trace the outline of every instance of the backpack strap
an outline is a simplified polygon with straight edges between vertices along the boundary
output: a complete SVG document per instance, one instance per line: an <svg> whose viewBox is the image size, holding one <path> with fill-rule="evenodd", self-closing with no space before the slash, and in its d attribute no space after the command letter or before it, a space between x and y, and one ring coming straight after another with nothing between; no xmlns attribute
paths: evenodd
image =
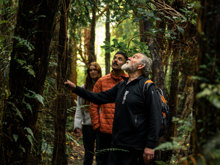
<svg viewBox="0 0 220 165"><path fill-rule="evenodd" d="M152 80L148 80L146 81L145 81L143 89L143 94L145 90L146 88L146 92L152 84L154 84Z"/></svg>

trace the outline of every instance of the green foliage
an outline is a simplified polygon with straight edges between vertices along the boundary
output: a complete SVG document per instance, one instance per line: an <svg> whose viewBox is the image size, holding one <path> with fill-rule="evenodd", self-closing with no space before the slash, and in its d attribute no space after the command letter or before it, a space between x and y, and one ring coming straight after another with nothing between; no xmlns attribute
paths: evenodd
<svg viewBox="0 0 220 165"><path fill-rule="evenodd" d="M113 33L115 36L111 41L111 43L104 41L104 45L100 47L106 50L111 53L119 50L127 53L129 55L127 56L131 56L135 53L140 52L147 54L145 55L149 55L148 45L146 45L146 43L140 41L139 29L136 23L132 23L132 21L133 20L130 19L126 20L119 25L118 26Z"/></svg>
<svg viewBox="0 0 220 165"><path fill-rule="evenodd" d="M171 142L167 142L160 144L157 148L156 146L155 150L163 150L161 151L166 150L174 150L183 149L187 149L185 147L180 145L177 141L173 141Z"/></svg>
<svg viewBox="0 0 220 165"><path fill-rule="evenodd" d="M25 127L24 130L26 130L28 134L26 136L31 145L31 149L33 146L34 135L31 129L27 127Z"/></svg>
<svg viewBox="0 0 220 165"><path fill-rule="evenodd" d="M199 99L200 98L204 98L209 101L212 105L219 109L220 109L220 85L218 84L211 84L203 83L202 85L201 83L200 89L201 87L201 92L197 93L196 97Z"/></svg>
<svg viewBox="0 0 220 165"><path fill-rule="evenodd" d="M17 114L21 120L22 119L24 122L24 119L21 112L14 103L10 102L7 103L11 105L12 105L12 109L16 112L16 116Z"/></svg>
<svg viewBox="0 0 220 165"><path fill-rule="evenodd" d="M131 45L129 42L128 44L125 42L121 41L121 42L116 39L113 39L113 44L109 46L109 43L105 42L105 45L101 46L101 47L110 51L111 52L115 51L116 52L118 50L125 52L130 56L131 56L136 53L141 52L147 54L145 55L149 55L149 52L148 47L144 42L140 42L137 40L132 40L132 41Z"/></svg>
<svg viewBox="0 0 220 165"><path fill-rule="evenodd" d="M82 63L78 62L77 73L78 77L77 75L77 85L81 86L82 85L85 83L86 73L86 68L87 70L86 66L82 65Z"/></svg>
<svg viewBox="0 0 220 165"><path fill-rule="evenodd" d="M42 143L41 148L42 153L41 156L42 154L41 158L45 165L46 164L50 164L52 159L51 160L53 153L53 147L51 143L49 143L44 139L42 139Z"/></svg>
<svg viewBox="0 0 220 165"><path fill-rule="evenodd" d="M174 117L173 118L172 122L176 122L177 126L177 135L176 137L172 137L172 141L168 142L161 143L160 145L155 148L155 150L159 150L164 151L170 150L174 153L169 163L168 164L178 164L179 161L186 158L181 154L189 152L190 148L190 136L193 128L192 114L187 118L189 119L182 119ZM167 164L166 162L156 162L159 163L163 163Z"/></svg>
<svg viewBox="0 0 220 165"><path fill-rule="evenodd" d="M37 100L37 101L43 105L44 105L44 99L41 95L36 93L33 91L26 89L29 93L27 93L24 95L28 98L33 98ZM30 106L28 105L27 105L28 107Z"/></svg>
<svg viewBox="0 0 220 165"><path fill-rule="evenodd" d="M13 134L13 138L16 143L18 139L18 135L17 134Z"/></svg>
<svg viewBox="0 0 220 165"><path fill-rule="evenodd" d="M121 151L124 152L130 152L128 150L117 148L108 148L100 150L96 152L95 151L95 155L97 155L107 152Z"/></svg>
<svg viewBox="0 0 220 165"><path fill-rule="evenodd" d="M28 51L32 51L34 48L34 46L27 40L18 36L13 36L14 39L18 41L17 46L16 44L17 47L21 46L22 47L26 47Z"/></svg>
<svg viewBox="0 0 220 165"><path fill-rule="evenodd" d="M185 8L180 9L180 11L184 13L186 20L187 21L192 22L190 23L195 24L197 23L197 19L198 15L196 11L196 9L197 11L199 7L200 9L200 2L198 1L187 1L186 6Z"/></svg>
<svg viewBox="0 0 220 165"><path fill-rule="evenodd" d="M177 28L179 32L183 35L184 33L184 29L180 26L177 25Z"/></svg>
<svg viewBox="0 0 220 165"><path fill-rule="evenodd" d="M207 142L203 147L202 145L202 149L201 154L203 156L203 160L198 159L198 161L197 159L198 164L202 162L204 162L204 160L210 164L217 165L220 163L220 133L218 132L216 136L208 141Z"/></svg>
<svg viewBox="0 0 220 165"><path fill-rule="evenodd" d="M158 165L168 165L166 162L162 161L153 161Z"/></svg>

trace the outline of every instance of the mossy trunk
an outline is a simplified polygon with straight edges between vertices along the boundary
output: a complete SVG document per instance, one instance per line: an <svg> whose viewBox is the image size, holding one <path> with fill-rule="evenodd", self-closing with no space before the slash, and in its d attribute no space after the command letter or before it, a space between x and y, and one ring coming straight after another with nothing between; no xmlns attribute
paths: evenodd
<svg viewBox="0 0 220 165"><path fill-rule="evenodd" d="M49 47L54 27L54 19L58 9L59 0L47 1L20 0L17 17L17 21L14 34L13 49L11 55L9 79L9 83L10 95L5 104L2 131L0 144L1 152L0 154L1 164L6 165L25 165L32 164L31 153L33 150L34 137L36 132L36 123L38 116L38 111L40 106L40 102L43 102L41 95L43 91L44 82L47 73L49 57Z"/></svg>

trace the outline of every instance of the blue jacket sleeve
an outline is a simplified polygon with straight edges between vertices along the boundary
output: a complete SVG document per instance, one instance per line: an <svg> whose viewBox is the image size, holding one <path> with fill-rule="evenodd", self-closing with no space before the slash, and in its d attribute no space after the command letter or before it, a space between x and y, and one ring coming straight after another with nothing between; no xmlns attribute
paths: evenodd
<svg viewBox="0 0 220 165"><path fill-rule="evenodd" d="M118 84L116 85L112 88L106 91L102 92L96 93L86 90L85 89L78 86L76 86L76 88L72 91L81 97L87 100L96 104L102 104L111 103L115 102L115 99L117 94Z"/></svg>

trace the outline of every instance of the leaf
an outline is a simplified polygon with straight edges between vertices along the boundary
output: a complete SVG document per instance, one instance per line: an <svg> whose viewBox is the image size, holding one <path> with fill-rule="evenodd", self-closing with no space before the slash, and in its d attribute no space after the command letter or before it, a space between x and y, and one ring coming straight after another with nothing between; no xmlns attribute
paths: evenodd
<svg viewBox="0 0 220 165"><path fill-rule="evenodd" d="M163 16L169 20L174 21L170 18L172 17L167 16Z"/></svg>
<svg viewBox="0 0 220 165"><path fill-rule="evenodd" d="M29 127L25 127L24 129L30 134L28 135L32 135L30 136L34 138L34 135L32 131Z"/></svg>
<svg viewBox="0 0 220 165"><path fill-rule="evenodd" d="M17 59L17 62L22 66L27 63L26 62L25 60Z"/></svg>
<svg viewBox="0 0 220 165"><path fill-rule="evenodd" d="M14 103L10 102L7 103L11 105L12 105L12 106L19 117L24 121L24 119L21 112L20 111L16 106Z"/></svg>
<svg viewBox="0 0 220 165"><path fill-rule="evenodd" d="M181 148L181 146L175 141L171 142L167 142L160 144L157 148L156 146L155 150L176 150Z"/></svg>
<svg viewBox="0 0 220 165"><path fill-rule="evenodd" d="M37 100L43 105L44 105L44 98L39 94L35 94L34 96L36 99Z"/></svg>
<svg viewBox="0 0 220 165"><path fill-rule="evenodd" d="M0 22L0 26L2 24L9 23L9 21L7 20L1 20Z"/></svg>
<svg viewBox="0 0 220 165"><path fill-rule="evenodd" d="M15 109L15 110L18 116L24 121L24 119L21 112L20 111L16 106Z"/></svg>
<svg viewBox="0 0 220 165"><path fill-rule="evenodd" d="M29 94L25 94L26 97L30 98L34 98L38 101L43 105L44 105L44 99L42 95L41 97L41 95L36 93L33 91L27 89L25 89L33 95L31 97Z"/></svg>
<svg viewBox="0 0 220 165"><path fill-rule="evenodd" d="M28 140L31 144L32 147L33 145L33 141L31 136L29 135L26 136Z"/></svg>
<svg viewBox="0 0 220 165"><path fill-rule="evenodd" d="M154 161L156 164L161 165L168 165L166 162L162 161Z"/></svg>
<svg viewBox="0 0 220 165"><path fill-rule="evenodd" d="M141 43L140 42L136 40L132 40L133 43L137 44Z"/></svg>
<svg viewBox="0 0 220 165"><path fill-rule="evenodd" d="M31 65L26 66L22 67L27 70L29 74L33 76L34 77L35 77L35 73L33 69L33 66Z"/></svg>
<svg viewBox="0 0 220 165"><path fill-rule="evenodd" d="M76 146L80 146L80 144L75 140L71 134L67 132L66 135L67 140L69 140L73 141L76 145Z"/></svg>
<svg viewBox="0 0 220 165"><path fill-rule="evenodd" d="M25 148L21 146L18 147L24 152L26 152Z"/></svg>
<svg viewBox="0 0 220 165"><path fill-rule="evenodd" d="M18 136L19 135L13 134L13 139L14 137L15 142L17 142Z"/></svg>
<svg viewBox="0 0 220 165"><path fill-rule="evenodd" d="M31 105L29 103L25 103L28 110L30 110L31 113L33 113Z"/></svg>
<svg viewBox="0 0 220 165"><path fill-rule="evenodd" d="M177 28L179 32L183 35L184 33L184 29L181 27L177 25Z"/></svg>

